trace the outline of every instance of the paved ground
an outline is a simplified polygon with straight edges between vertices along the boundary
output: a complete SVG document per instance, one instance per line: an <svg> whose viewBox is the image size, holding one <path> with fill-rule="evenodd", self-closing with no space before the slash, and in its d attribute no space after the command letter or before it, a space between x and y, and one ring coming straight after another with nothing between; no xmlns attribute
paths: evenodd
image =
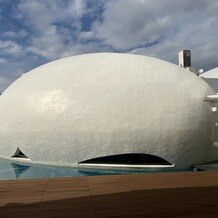
<svg viewBox="0 0 218 218"><path fill-rule="evenodd" d="M20 180L0 181L0 218L23 217L29 218L40 217L76 217L74 218L87 217L131 217L135 218L144 217L188 217L192 218L213 217L218 217L218 172L198 172L194 173L161 173L137 175L98 176L92 177L79 177L52 179L30 180Z"/></svg>

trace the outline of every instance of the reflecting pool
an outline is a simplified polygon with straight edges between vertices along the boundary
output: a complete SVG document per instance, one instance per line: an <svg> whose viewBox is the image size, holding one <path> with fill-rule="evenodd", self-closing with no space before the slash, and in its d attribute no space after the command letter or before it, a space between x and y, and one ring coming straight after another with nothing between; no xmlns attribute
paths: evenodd
<svg viewBox="0 0 218 218"><path fill-rule="evenodd" d="M152 172L172 171L172 169L117 169L104 169L90 168L72 167L68 167L48 165L36 164L29 163L23 162L19 162L2 159L0 157L0 180L19 179L43 178L69 177L74 176L83 176L106 175L127 174L134 173L138 173L136 174Z"/></svg>

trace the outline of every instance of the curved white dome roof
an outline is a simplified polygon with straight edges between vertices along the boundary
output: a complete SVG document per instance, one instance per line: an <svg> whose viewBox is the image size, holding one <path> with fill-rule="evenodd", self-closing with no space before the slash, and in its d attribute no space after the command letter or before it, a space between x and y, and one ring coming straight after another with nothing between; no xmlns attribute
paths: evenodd
<svg viewBox="0 0 218 218"><path fill-rule="evenodd" d="M205 95L215 93L205 82L192 73L177 66L164 61L149 57L127 54L100 53L75 56L54 61L37 68L22 76L5 91L0 98L0 154L5 157L12 157L17 147L33 161L52 162L58 164L67 164L76 163L93 158L110 155L130 153L143 153L155 155L165 159L177 167L187 167L193 164L208 161L207 155L213 143L214 123L211 107L209 102L204 101Z"/></svg>

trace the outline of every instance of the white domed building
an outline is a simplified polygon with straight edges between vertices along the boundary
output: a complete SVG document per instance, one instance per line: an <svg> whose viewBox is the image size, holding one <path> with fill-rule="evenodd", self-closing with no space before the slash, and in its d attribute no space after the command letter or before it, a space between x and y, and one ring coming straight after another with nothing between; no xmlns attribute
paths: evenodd
<svg viewBox="0 0 218 218"><path fill-rule="evenodd" d="M173 167L177 169L189 168L194 164L204 163L218 159L218 148L214 147L216 119L214 105L209 101L205 101L205 95L214 95L215 91L200 78L188 71L170 63L153 58L138 55L105 53L79 55L54 61L39 67L25 74L12 84L0 97L0 155L4 158L17 158L34 162L66 165L97 166L132 167Z"/></svg>

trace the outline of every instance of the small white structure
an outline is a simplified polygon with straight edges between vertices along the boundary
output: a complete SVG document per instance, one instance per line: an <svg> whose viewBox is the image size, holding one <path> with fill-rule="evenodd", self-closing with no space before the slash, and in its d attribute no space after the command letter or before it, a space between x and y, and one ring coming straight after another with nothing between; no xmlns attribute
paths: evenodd
<svg viewBox="0 0 218 218"><path fill-rule="evenodd" d="M218 67L214 68L206 72L199 75L200 77L205 78L209 78L214 79L212 78L217 79L218 79Z"/></svg>
<svg viewBox="0 0 218 218"><path fill-rule="evenodd" d="M206 81L217 93L218 91L218 67L217 67L215 68L214 68L206 72L199 75L202 79Z"/></svg>
<svg viewBox="0 0 218 218"><path fill-rule="evenodd" d="M191 51L189 50L181 50L178 54L178 63L180 67L186 68L190 68L191 66Z"/></svg>
<svg viewBox="0 0 218 218"><path fill-rule="evenodd" d="M35 162L39 162L70 165L77 164L95 166L156 167L174 167L178 169L190 168L192 164L199 164L214 160L218 158L217 148L213 146L215 139L216 118L212 101L216 98L214 90L200 78L194 74L173 64L157 59L143 56L126 54L99 53L71 57L51 62L35 69L24 75L12 84L0 97L0 155L5 158L19 158L24 160L28 158Z"/></svg>

